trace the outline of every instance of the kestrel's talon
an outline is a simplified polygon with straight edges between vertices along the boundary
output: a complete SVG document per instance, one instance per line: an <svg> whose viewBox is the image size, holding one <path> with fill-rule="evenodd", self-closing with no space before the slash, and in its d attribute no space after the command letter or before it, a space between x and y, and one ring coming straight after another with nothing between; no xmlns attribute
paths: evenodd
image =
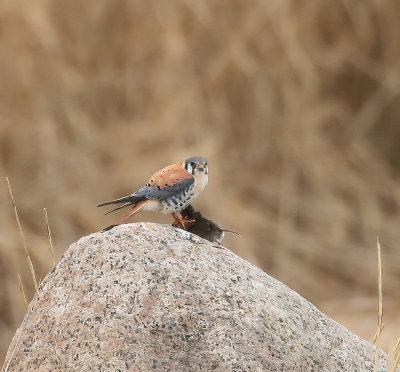
<svg viewBox="0 0 400 372"><path fill-rule="evenodd" d="M195 220L182 220L178 222L175 222L171 225L174 227L181 227L185 230L187 230L191 225L195 223Z"/></svg>
<svg viewBox="0 0 400 372"><path fill-rule="evenodd" d="M121 205L107 213L109 213L130 206L131 208L127 213L123 215L118 224L119 224L140 210L159 211L164 213L179 214L179 218L174 218L174 225L181 226L185 229L195 222L195 220L182 218L179 212L186 208L191 202L204 189L208 182L208 169L207 160L202 157L189 157L184 162L171 165L166 167L155 173L145 185L145 186L127 196L97 205L100 206L117 204Z"/></svg>
<svg viewBox="0 0 400 372"><path fill-rule="evenodd" d="M195 220L190 220L182 219L184 220L180 221L181 226L186 230L186 228L188 228L196 222Z"/></svg>
<svg viewBox="0 0 400 372"><path fill-rule="evenodd" d="M171 213L171 214L174 219L172 226L177 227L181 227L185 230L196 222L194 219L191 219L183 218L181 214L179 213L173 212L175 213Z"/></svg>

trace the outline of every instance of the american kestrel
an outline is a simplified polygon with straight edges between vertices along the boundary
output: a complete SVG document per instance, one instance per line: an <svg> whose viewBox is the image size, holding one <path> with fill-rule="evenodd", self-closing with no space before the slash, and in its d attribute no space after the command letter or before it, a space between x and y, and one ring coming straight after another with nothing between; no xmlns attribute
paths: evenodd
<svg viewBox="0 0 400 372"><path fill-rule="evenodd" d="M165 214L170 213L173 217L175 226L180 225L185 228L185 225L193 221L188 219L182 218L180 212L188 206L204 189L208 182L208 169L207 160L202 157L189 157L184 162L171 165L160 170L153 175L146 185L129 195L109 202L101 203L98 207L114 204L123 204L107 213L107 214L131 205L131 209L120 218L119 224L140 210L155 211L159 211Z"/></svg>

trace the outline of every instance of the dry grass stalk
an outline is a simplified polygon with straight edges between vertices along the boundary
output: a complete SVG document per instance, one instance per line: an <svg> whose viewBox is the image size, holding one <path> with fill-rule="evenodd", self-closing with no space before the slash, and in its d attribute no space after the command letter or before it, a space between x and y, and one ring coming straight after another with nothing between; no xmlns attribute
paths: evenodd
<svg viewBox="0 0 400 372"><path fill-rule="evenodd" d="M55 267L56 263L54 251L54 247L53 245L51 232L49 224L48 214L47 212L47 208L44 208L44 214L47 228L49 244L49 248L51 255L53 259L53 267Z"/></svg>
<svg viewBox="0 0 400 372"><path fill-rule="evenodd" d="M378 237L377 239L377 244L378 266L378 327L375 335L372 342L376 345L375 359L374 368L374 372L376 372L378 365L379 345L380 337L384 327L383 324L383 313L382 290L382 278L381 255L381 249Z"/></svg>
<svg viewBox="0 0 400 372"><path fill-rule="evenodd" d="M18 213L14 199L9 179L7 176L6 179L8 186L11 199L14 210L15 215L17 224L20 232L20 234L22 241L23 246L26 256L34 284L35 288L36 291L37 289L37 282L33 264L28 250L25 238L23 232Z"/></svg>
<svg viewBox="0 0 400 372"><path fill-rule="evenodd" d="M390 372L396 372L396 370L400 363L400 337L390 350L388 354L388 362L387 371Z"/></svg>
<svg viewBox="0 0 400 372"><path fill-rule="evenodd" d="M20 289L24 299L26 309L28 307L28 303L25 293L22 280L20 275L17 273L19 281Z"/></svg>

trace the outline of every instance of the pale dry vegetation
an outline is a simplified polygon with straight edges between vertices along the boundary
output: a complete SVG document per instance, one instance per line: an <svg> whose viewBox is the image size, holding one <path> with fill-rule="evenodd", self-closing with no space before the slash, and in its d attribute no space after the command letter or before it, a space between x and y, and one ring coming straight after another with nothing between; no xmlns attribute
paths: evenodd
<svg viewBox="0 0 400 372"><path fill-rule="evenodd" d="M0 313L1 355L26 311L18 279L20 273L29 300L34 290L4 176L10 178L29 250L39 279L53 266L42 208L47 207L57 260L70 243L113 222L115 215L104 216L97 203L131 192L160 167L195 153L209 157L210 184L194 206L224 227L242 233L225 239L226 245L293 288L329 314L370 340L376 328L376 235L380 236L384 282L385 332L400 333L389 321L399 322L400 241L400 49L399 2L395 0L335 1L99 1L27 1L9 0L0 2L0 176L1 225L0 256ZM138 216L136 220L170 221L151 214Z"/></svg>

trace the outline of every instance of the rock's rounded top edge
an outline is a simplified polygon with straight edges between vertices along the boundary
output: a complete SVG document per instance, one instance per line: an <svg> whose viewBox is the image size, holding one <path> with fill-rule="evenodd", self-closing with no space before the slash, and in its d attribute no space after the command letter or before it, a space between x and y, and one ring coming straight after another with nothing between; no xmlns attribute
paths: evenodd
<svg viewBox="0 0 400 372"><path fill-rule="evenodd" d="M169 233L174 234L179 237L185 240L188 240L192 242L206 242L212 244L216 244L210 242L195 234L185 230L178 228L172 226L168 224L152 222L134 222L130 223L118 225L107 231L100 230L87 235L78 240L80 242L98 235L105 237L115 235L119 233L134 233L138 232L145 233L149 233L162 230Z"/></svg>

